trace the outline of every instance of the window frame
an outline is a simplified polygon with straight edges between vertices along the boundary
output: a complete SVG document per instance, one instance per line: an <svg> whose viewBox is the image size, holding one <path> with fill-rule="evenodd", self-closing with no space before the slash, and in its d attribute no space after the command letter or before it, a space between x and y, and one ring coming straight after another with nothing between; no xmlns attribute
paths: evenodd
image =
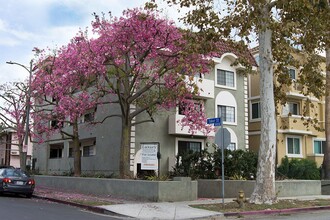
<svg viewBox="0 0 330 220"><path fill-rule="evenodd" d="M289 76L292 81L296 81L297 79L297 70L294 68L288 68L288 72ZM294 78L292 78L292 72L294 72Z"/></svg>
<svg viewBox="0 0 330 220"><path fill-rule="evenodd" d="M236 75L235 71L222 69L220 68L216 68L216 85L220 87L232 89L236 89ZM225 85L221 84L220 83L218 79L218 77L221 72L225 73L224 74L225 80L224 78L225 82ZM232 79L233 83L232 85L228 85L227 77L226 77L227 75L225 74L229 73L232 74Z"/></svg>
<svg viewBox="0 0 330 220"><path fill-rule="evenodd" d="M301 158L303 157L302 150L302 138L301 136L287 135L285 141L286 139L286 155L289 157L297 158ZM295 148L294 147L294 142L292 148L293 153L289 153L289 139L298 140L299 142L299 153L294 153Z"/></svg>
<svg viewBox="0 0 330 220"><path fill-rule="evenodd" d="M175 155L178 155L179 153L179 141L190 142L197 142L201 143L201 151L204 150L205 146L205 140L203 139L197 139L181 138L176 138L175 144L176 142L175 151Z"/></svg>
<svg viewBox="0 0 330 220"><path fill-rule="evenodd" d="M326 145L326 139L318 138L313 138L313 153L314 155L318 155L323 156L324 154L323 150L325 146L323 146L323 144ZM315 142L321 142L321 153L316 153L315 150Z"/></svg>
<svg viewBox="0 0 330 220"><path fill-rule="evenodd" d="M64 148L64 143L55 143L53 144L49 144L49 157L47 158L52 159L59 159L63 158L64 154L63 156ZM54 155L56 151L56 156L54 156Z"/></svg>
<svg viewBox="0 0 330 220"><path fill-rule="evenodd" d="M235 106L221 105L218 104L217 107L217 117L221 117L222 120L224 124L236 124L237 119L236 110ZM228 121L227 118L227 108L232 108L233 112L234 116L233 114L234 121ZM225 107L226 108L225 112L226 110L226 115L223 117L221 112L223 112L218 110L221 110L221 107Z"/></svg>
<svg viewBox="0 0 330 220"><path fill-rule="evenodd" d="M250 113L251 111L250 116L250 120L252 120L256 121L261 120L261 108L260 101L251 101L250 110L251 110ZM254 111L253 105L254 105L257 104L258 106L257 111L258 109L257 116L256 118L253 117L254 115L253 109Z"/></svg>

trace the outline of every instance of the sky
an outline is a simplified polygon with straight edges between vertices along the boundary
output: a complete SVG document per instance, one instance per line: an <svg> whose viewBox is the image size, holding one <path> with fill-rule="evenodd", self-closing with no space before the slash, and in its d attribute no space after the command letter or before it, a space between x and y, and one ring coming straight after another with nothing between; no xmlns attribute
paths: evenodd
<svg viewBox="0 0 330 220"><path fill-rule="evenodd" d="M0 15L0 84L10 82L27 80L29 73L20 66L5 64L9 61L16 62L29 67L30 60L34 58L33 48L45 49L48 47L52 49L60 47L69 43L70 39L74 37L80 28L84 30L87 27L92 28L90 24L93 19L93 13L101 14L111 12L113 16L121 16L124 9L144 6L145 0L53 0L1 0ZM173 19L179 17L175 9L162 4L161 8L164 8L164 14Z"/></svg>

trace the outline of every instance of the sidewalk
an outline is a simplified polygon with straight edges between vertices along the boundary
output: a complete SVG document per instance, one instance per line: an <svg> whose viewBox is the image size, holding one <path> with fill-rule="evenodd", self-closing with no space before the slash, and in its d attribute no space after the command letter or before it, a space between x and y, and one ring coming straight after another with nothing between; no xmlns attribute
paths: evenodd
<svg viewBox="0 0 330 220"><path fill-rule="evenodd" d="M82 194L78 193L61 191L43 187L37 187L34 193L35 197L76 206L85 209L95 212L109 214L113 216L116 216L120 219L165 219L173 219L177 220L190 219L213 219L211 220L223 219L231 213L225 213L216 212L193 208L188 205L197 204L221 204L223 199L200 199L192 201L180 202L145 202L134 200L128 200L124 198L116 198L109 195L99 196ZM316 207L309 208L305 208L281 210L272 210L254 211L250 213L239 213L245 215L254 215L263 214L261 215L284 213L290 213L314 210L321 210ZM278 198L281 199L294 199L303 200L326 199L330 199L330 196L318 195L320 196L310 196ZM232 202L234 199L225 199L225 202ZM326 209L330 209L330 207L323 207L322 210ZM235 215L235 212L230 214Z"/></svg>

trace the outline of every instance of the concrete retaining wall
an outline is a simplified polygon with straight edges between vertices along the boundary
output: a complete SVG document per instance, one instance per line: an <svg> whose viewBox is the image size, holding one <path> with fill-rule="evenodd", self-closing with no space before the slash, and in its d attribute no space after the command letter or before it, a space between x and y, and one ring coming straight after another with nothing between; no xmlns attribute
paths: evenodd
<svg viewBox="0 0 330 220"><path fill-rule="evenodd" d="M285 180L281 181L276 181L275 185L278 196L279 197L304 196L309 195L321 195L321 181L315 180ZM222 198L222 180L212 180L202 179L198 181L198 197L203 198ZM225 198L236 198L240 190L244 190L246 197L249 197L252 193L255 185L255 181L225 180Z"/></svg>
<svg viewBox="0 0 330 220"><path fill-rule="evenodd" d="M189 177L176 178L172 181L149 181L137 180L115 179L86 178L55 176L49 176L38 175L34 176L37 185L41 186L71 190L76 192L89 193L97 195L111 195L142 200L160 202L169 201L167 202L176 201L188 201L197 199L197 181L191 181Z"/></svg>

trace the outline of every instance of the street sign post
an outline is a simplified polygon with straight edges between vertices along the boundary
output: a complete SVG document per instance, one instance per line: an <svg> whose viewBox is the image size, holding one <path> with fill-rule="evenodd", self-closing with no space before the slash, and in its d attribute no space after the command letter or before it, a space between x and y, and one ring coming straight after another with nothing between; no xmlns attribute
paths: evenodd
<svg viewBox="0 0 330 220"><path fill-rule="evenodd" d="M229 134L229 135L226 132L226 143L225 140L225 132L223 127L223 123L221 119L222 118L208 118L207 120L207 124L212 124L215 126L221 126L220 131L220 132L218 130L217 134L220 133L219 137L219 142L218 146L221 145L221 149L222 155L221 160L222 166L222 198L223 208L224 206L224 199L225 195L224 194L225 190L224 185L224 148L230 144L230 138L231 140L230 134L227 129L226 130ZM228 142L228 138L229 136L229 141ZM217 136L216 134L216 138L217 140Z"/></svg>

